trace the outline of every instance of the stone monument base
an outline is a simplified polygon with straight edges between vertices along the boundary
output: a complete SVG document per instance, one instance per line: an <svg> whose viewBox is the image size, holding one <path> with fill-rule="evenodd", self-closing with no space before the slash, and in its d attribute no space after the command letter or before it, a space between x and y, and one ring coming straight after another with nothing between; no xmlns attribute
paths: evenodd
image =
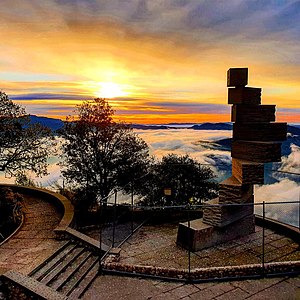
<svg viewBox="0 0 300 300"><path fill-rule="evenodd" d="M186 249L190 247L191 251L196 251L223 243L255 232L255 225L254 214L247 216L224 227L220 228L205 224L202 218L190 221L190 229L188 226L188 222L182 223L179 224L177 238L177 244L182 247Z"/></svg>

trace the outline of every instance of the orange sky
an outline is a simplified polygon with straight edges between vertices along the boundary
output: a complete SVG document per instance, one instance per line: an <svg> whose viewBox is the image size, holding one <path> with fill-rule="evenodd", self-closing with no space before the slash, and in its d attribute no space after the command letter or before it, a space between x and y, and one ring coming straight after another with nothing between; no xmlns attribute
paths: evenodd
<svg viewBox="0 0 300 300"><path fill-rule="evenodd" d="M118 118L135 123L230 121L229 110L227 103L226 72L229 67L249 67L249 86L263 87L263 104L277 104L279 121L300 122L300 65L299 18L294 17L300 5L296 1L258 2L248 5L248 1L227 1L221 4L217 1L144 0L112 1L97 0L89 1L39 1L3 0L0 15L0 89L8 94L11 98L25 106L29 113L63 118L72 112L75 105L86 99L101 97L111 98L110 103L114 106Z"/></svg>

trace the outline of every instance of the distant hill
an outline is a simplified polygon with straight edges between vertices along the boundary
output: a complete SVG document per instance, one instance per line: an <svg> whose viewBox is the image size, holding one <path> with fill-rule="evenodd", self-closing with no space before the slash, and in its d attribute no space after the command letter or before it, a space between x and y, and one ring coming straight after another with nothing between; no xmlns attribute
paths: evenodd
<svg viewBox="0 0 300 300"><path fill-rule="evenodd" d="M64 123L63 121L59 119L40 116L33 115L29 115L32 124L38 123L49 128L53 131L57 131L63 127ZM232 130L232 124L220 122L221 123L208 123L196 124L190 127L190 129L199 130ZM176 129L180 129L180 127L174 127L167 125L152 125L134 124L129 125L134 129L151 130L159 130ZM287 128L288 132L294 136L300 136L300 127L297 125L288 125ZM216 142L221 146L227 148L231 146L230 139L225 139ZM171 123L178 125L184 125L188 123Z"/></svg>
<svg viewBox="0 0 300 300"><path fill-rule="evenodd" d="M168 129L173 128L165 125L151 125L135 124L131 124L130 127L135 129L150 130Z"/></svg>
<svg viewBox="0 0 300 300"><path fill-rule="evenodd" d="M300 127L292 125L288 125L287 128L288 133L291 133L293 135L300 135Z"/></svg>
<svg viewBox="0 0 300 300"><path fill-rule="evenodd" d="M33 115L29 115L30 121L32 124L36 124L37 123L49 128L53 131L55 131L62 128L64 124L64 123L62 120L58 119L45 117Z"/></svg>
<svg viewBox="0 0 300 300"><path fill-rule="evenodd" d="M201 124L192 126L191 128L195 130L232 130L232 124L228 123L203 123Z"/></svg>
<svg viewBox="0 0 300 300"><path fill-rule="evenodd" d="M300 129L300 124L291 124L291 126L296 127Z"/></svg>

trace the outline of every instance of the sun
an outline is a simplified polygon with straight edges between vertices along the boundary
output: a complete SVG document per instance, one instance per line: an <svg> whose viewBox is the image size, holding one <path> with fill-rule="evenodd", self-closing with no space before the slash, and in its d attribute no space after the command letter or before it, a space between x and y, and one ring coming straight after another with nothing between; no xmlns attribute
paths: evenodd
<svg viewBox="0 0 300 300"><path fill-rule="evenodd" d="M121 85L111 82L101 82L100 84L99 82L100 88L101 89L97 92L97 96L101 97L102 98L112 98L126 96L128 93L124 91Z"/></svg>

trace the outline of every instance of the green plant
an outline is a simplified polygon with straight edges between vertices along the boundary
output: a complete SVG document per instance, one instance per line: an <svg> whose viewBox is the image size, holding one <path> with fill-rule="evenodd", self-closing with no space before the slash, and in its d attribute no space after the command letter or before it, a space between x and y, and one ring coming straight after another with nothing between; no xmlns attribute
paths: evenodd
<svg viewBox="0 0 300 300"><path fill-rule="evenodd" d="M65 142L62 148L63 168L62 172L68 184L78 193L75 202L77 207L86 210L99 204L100 198L107 202L107 197L114 188L127 185L131 178L139 177L147 168L149 155L149 150L147 145L142 139L138 137L128 125L116 122L113 119L114 111L105 99L96 99L92 101L87 101L76 107L78 117L69 118L64 130L63 135Z"/></svg>
<svg viewBox="0 0 300 300"><path fill-rule="evenodd" d="M174 154L170 154L163 157L161 161L155 161L151 166L147 175L143 178L134 180L134 192L142 197L141 204L151 206L168 206L193 204L197 204L217 196L217 192L218 184L212 180L215 176L213 172L209 167L201 165L195 160L188 155L181 156Z"/></svg>

